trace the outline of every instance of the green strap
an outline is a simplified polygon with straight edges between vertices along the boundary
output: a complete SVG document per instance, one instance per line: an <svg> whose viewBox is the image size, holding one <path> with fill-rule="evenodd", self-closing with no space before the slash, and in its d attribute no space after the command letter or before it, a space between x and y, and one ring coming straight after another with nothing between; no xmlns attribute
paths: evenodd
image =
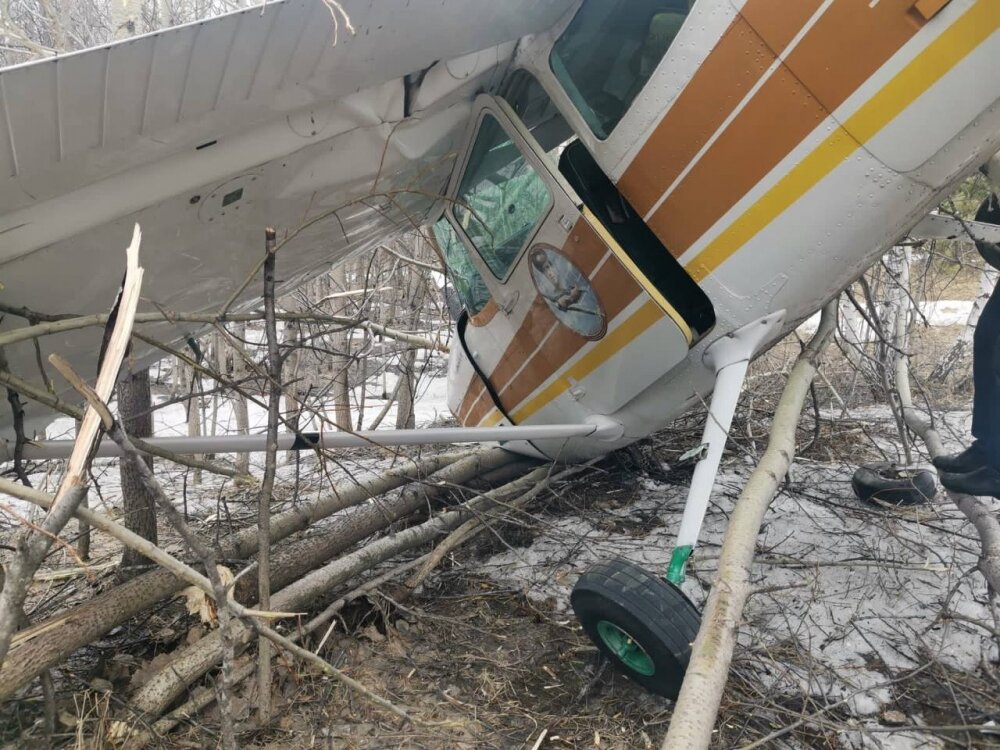
<svg viewBox="0 0 1000 750"><path fill-rule="evenodd" d="M674 548L666 575L666 579L678 586L682 584L685 578L685 573L686 565L693 551L693 545L683 545Z"/></svg>

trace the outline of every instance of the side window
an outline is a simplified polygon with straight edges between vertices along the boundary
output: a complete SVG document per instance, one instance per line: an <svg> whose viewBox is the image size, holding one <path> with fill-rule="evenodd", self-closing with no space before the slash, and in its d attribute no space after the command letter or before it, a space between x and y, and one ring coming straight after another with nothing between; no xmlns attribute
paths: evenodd
<svg viewBox="0 0 1000 750"><path fill-rule="evenodd" d="M551 69L597 138L605 139L611 133L646 83L675 38L689 12L690 0L604 0L600 2L585 2L554 46L550 58Z"/></svg>
<svg viewBox="0 0 1000 750"><path fill-rule="evenodd" d="M503 279L552 204L552 197L543 179L527 161L511 138L491 115L486 115L483 119L457 192L452 212L490 269L498 279Z"/></svg>
<svg viewBox="0 0 1000 750"><path fill-rule="evenodd" d="M439 247L443 253L450 279L462 304L471 316L480 313L490 299L490 293L481 275L472 263L468 253L455 231L447 219L441 219L432 228Z"/></svg>

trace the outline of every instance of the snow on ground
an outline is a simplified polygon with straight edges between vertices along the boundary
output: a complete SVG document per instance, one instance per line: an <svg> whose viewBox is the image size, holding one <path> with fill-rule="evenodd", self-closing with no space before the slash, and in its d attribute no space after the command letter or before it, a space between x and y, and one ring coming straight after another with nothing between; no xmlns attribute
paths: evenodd
<svg viewBox="0 0 1000 750"><path fill-rule="evenodd" d="M158 461L157 473L171 495L192 514L204 516L218 512L219 499L240 494L228 477L203 472L198 485L194 484L191 469ZM447 386L443 354L431 354L426 374L418 379L415 402L415 420L417 428L429 425L451 415L447 407ZM117 459L98 459L93 462L92 473L96 483L97 502L106 511L121 507L121 495ZM203 413L205 434L237 434L235 415L230 401L206 395ZM184 436L188 434L186 405L173 403L154 410L154 436ZM396 381L396 374L388 372L367 385L363 417L366 429L386 404L383 393L392 394ZM345 457L335 473L342 480L348 472L355 475L377 470L384 459ZM32 474L30 478L34 486L45 491L54 491L62 471L62 462L49 462L46 472ZM76 432L72 418L60 418L53 421L45 431L48 440L72 440ZM250 433L262 433L266 430L267 415L265 406L250 401L248 405ZM279 455L278 481L294 482L300 469L290 455ZM29 503L0 493L0 499L21 515L33 517L39 510ZM300 424L301 431L318 431L323 428L320 418L304 416ZM393 402L378 429L394 429L397 406ZM251 454L251 472L259 477L263 471L264 453ZM352 392L352 423L357 423L362 385ZM162 404L173 399L162 389L154 386L154 403ZM207 380L202 383L206 393L210 393L215 384ZM219 459L230 460L232 455L218 454ZM325 429L330 429L331 405ZM302 494L308 498L310 493L307 487ZM418 372L423 364L418 358ZM314 491L319 493L321 486L317 485Z"/></svg>
<svg viewBox="0 0 1000 750"><path fill-rule="evenodd" d="M760 591L749 600L740 637L740 653L750 657L760 683L782 693L819 695L829 702L844 700L864 727L894 700L892 676L921 666L933 657L959 671L974 671L983 660L997 660L996 646L983 629L943 613L989 622L984 581L975 571L978 545L965 520L943 495L921 510L883 511L858 504L849 485L854 466L798 460L790 473L791 481L774 501L759 539L753 578ZM686 482L668 483L643 477L634 487L609 488L607 500L576 513L545 517L542 530L527 547L511 548L486 560L482 569L499 581L521 587L529 597L568 611L569 594L578 576L596 560L622 556L655 572L666 570L686 496ZM725 466L716 483L699 550L692 561L684 590L700 607L707 595L729 513L752 467L736 458ZM190 468L161 466L158 471L177 501L201 518L219 513L220 500L243 492L228 478L206 473L194 488ZM421 378L415 413L418 428L447 416L445 376ZM883 735L856 733L842 737L843 747L896 749L938 747L938 741L901 732ZM94 464L98 506L107 509L121 505L117 461L101 459ZM943 301L923 304L923 313L933 325L963 325L972 303ZM206 433L235 433L235 418L228 401L206 397ZM155 435L187 435L185 406L174 403L155 412ZM396 376L388 372L368 383L364 421L366 428L385 403L381 394L392 392ZM948 447L957 447L968 431L968 413L941 414L941 433ZM384 457L345 458L336 477L384 469ZM852 408L846 418L867 422L892 422L886 406ZM60 418L47 429L48 439L72 439L73 421ZM52 461L48 474L33 475L34 486L52 491L58 478L59 464ZM324 490L315 472L303 472L302 499ZM251 432L262 432L267 418L263 406L249 404ZM279 480L294 481L299 467L293 459L279 467ZM635 501L615 507L614 494L634 492ZM899 445L887 436L878 443L892 457ZM395 426L394 404L379 426L383 429ZM444 362L436 355L428 371L442 374ZM353 420L357 420L361 391L353 390ZM251 458L258 476L264 459L258 453ZM303 430L320 429L316 419L301 424ZM30 513L28 506L3 498L21 512ZM839 410L826 416L843 420ZM818 317L802 324L814 328ZM169 397L158 392L158 404ZM788 660L790 650L801 657ZM907 721L922 722L918 714Z"/></svg>
<svg viewBox="0 0 1000 750"><path fill-rule="evenodd" d="M944 495L920 509L889 511L860 505L849 486L854 466L797 461L791 473L791 481L773 502L758 542L752 583L762 591L750 598L740 634L740 651L751 657L760 682L790 696L805 693L832 703L843 699L862 725L877 725L880 712L894 701L892 678L933 659L961 672L974 672L984 660L997 660L997 645L981 627L941 616L945 612L991 624L984 580L975 570L979 544L966 520ZM576 515L544 517L542 531L527 548L512 548L489 559L483 568L498 581L521 587L529 597L569 610L569 595L578 576L597 560L621 556L652 571L665 573L687 493L685 484L668 484L645 478L638 481L638 500L616 508L613 497ZM736 459L721 471L713 493L712 503L684 590L699 607L707 597L728 517L752 467ZM843 736L843 747L902 748L939 747L938 741L898 733ZM950 415L957 425L968 415ZM788 660L789 648L803 656ZM919 714L907 720L922 723Z"/></svg>
<svg viewBox="0 0 1000 750"><path fill-rule="evenodd" d="M965 326L975 302L962 300L939 300L937 301L924 301L919 304L921 314L929 326ZM800 324L797 330L802 334L808 334L813 332L817 329L821 313L817 312Z"/></svg>

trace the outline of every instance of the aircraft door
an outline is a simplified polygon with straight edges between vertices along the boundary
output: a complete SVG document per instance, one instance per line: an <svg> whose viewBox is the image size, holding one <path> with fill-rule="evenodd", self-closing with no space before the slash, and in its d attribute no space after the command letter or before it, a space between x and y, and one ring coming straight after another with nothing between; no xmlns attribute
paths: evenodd
<svg viewBox="0 0 1000 750"><path fill-rule="evenodd" d="M577 193L561 175L553 159L542 149L504 102L484 95L477 101L472 134L449 188L446 216L489 290L497 312L478 321L471 317L461 331L466 352L485 382L474 380L457 413L466 425L540 421L580 421L590 415L612 413L685 358L696 334L590 210L583 206Z"/></svg>

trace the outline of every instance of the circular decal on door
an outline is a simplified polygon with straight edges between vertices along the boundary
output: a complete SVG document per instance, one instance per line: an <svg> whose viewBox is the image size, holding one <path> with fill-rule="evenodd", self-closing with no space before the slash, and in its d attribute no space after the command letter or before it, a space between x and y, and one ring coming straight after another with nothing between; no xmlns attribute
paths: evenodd
<svg viewBox="0 0 1000 750"><path fill-rule="evenodd" d="M549 245L536 245L529 254L531 276L536 288L558 320L576 333L586 338L595 339L602 337L606 330L606 317L600 302L589 280L574 263L557 249Z"/></svg>

